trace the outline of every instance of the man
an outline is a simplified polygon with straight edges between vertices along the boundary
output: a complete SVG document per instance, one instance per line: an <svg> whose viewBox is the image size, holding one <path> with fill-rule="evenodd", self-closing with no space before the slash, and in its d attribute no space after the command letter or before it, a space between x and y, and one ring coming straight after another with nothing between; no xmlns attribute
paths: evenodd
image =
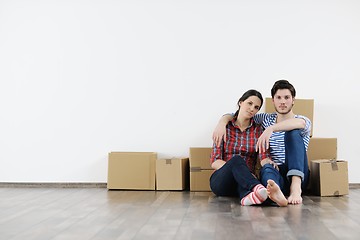
<svg viewBox="0 0 360 240"><path fill-rule="evenodd" d="M302 199L301 195L308 182L309 175L308 162L306 152L310 138L311 122L307 117L299 115L295 115L292 110L294 104L296 92L294 87L286 80L277 80L274 84L271 90L271 94L276 113L259 113L254 116L255 122L262 124L265 130L258 140L256 148L261 153L270 147L271 160L261 161L262 169L261 167L260 176L262 184L267 187L269 198L280 206L285 206L288 204L298 204L302 203ZM226 138L224 129L227 123L232 117L229 115L224 115L220 120L213 134L213 140L218 144L220 144L222 137ZM284 195L288 195L287 200Z"/></svg>

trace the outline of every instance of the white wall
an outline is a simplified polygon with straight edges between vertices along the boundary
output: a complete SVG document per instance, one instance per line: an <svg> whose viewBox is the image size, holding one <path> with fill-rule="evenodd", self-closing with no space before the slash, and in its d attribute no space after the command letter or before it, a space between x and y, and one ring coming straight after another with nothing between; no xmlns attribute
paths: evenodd
<svg viewBox="0 0 360 240"><path fill-rule="evenodd" d="M236 101L244 91L254 87L269 98L271 85L278 79L286 78L297 88L298 98L315 98L314 137L338 137L338 158L349 160L349 182L360 183L360 162L358 156L360 129L345 118L358 109L360 84L360 2L355 0L311 1L234 1L228 0L154 1L76 0L70 1L50 0L0 0L0 164L0 182L107 182L107 153L111 151L156 151L160 157L187 156L189 147L212 145L211 134L222 113L236 111Z"/></svg>

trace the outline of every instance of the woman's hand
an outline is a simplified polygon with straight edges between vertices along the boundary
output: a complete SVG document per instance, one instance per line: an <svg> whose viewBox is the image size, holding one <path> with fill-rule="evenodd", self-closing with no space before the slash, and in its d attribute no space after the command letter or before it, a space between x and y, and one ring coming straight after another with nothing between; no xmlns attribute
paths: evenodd
<svg viewBox="0 0 360 240"><path fill-rule="evenodd" d="M224 160L218 159L214 161L211 165L212 168L216 170L220 169L226 162Z"/></svg>
<svg viewBox="0 0 360 240"><path fill-rule="evenodd" d="M279 168L277 164L270 159L268 158L266 158L262 160L261 161L260 163L262 167L266 164L268 164L272 165L275 169L279 170Z"/></svg>

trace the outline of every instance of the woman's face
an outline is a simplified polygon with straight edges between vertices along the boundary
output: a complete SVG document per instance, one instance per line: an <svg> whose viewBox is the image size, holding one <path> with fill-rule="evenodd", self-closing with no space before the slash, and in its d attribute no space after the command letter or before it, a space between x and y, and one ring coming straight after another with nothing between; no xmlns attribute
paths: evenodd
<svg viewBox="0 0 360 240"><path fill-rule="evenodd" d="M241 102L240 101L240 105L239 116L243 118L248 119L252 118L260 109L261 103L261 99L256 96L249 96L245 101Z"/></svg>

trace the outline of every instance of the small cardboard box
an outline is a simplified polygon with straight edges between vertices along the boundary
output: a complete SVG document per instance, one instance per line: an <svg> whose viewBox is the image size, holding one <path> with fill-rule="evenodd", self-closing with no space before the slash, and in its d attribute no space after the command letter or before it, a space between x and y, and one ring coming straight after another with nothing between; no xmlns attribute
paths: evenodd
<svg viewBox="0 0 360 240"><path fill-rule="evenodd" d="M156 190L184 190L187 186L189 182L189 158L173 158L171 159L158 159L156 162Z"/></svg>
<svg viewBox="0 0 360 240"><path fill-rule="evenodd" d="M325 159L337 159L337 139L335 138L310 138L310 140L307 152L309 167L311 170L311 162L312 160ZM308 186L308 190L310 191L315 188L320 183L315 183L315 179L313 180L314 177L311 171L310 176L310 183ZM316 181L320 180L317 177Z"/></svg>
<svg viewBox="0 0 360 240"><path fill-rule="evenodd" d="M215 170L207 170L209 169L204 170L199 168L190 168L190 191L211 191L210 186L210 177L214 171Z"/></svg>
<svg viewBox="0 0 360 240"><path fill-rule="evenodd" d="M157 153L153 152L110 152L108 158L108 176L107 189L121 189L144 190L155 190L155 165L157 157Z"/></svg>
<svg viewBox="0 0 360 240"><path fill-rule="evenodd" d="M209 169L207 170L212 169L210 164L210 160L212 149L213 148L197 148L191 147L190 149L189 158L190 164L190 168Z"/></svg>
<svg viewBox="0 0 360 240"><path fill-rule="evenodd" d="M302 115L307 117L312 123L312 125L313 126L314 104L314 100L312 99L296 99L295 97L295 102L293 108L293 112L298 115ZM275 112L275 109L272 100L272 98L265 98L265 112L267 113L271 113ZM311 130L310 136L314 135L313 134L313 127L312 127Z"/></svg>
<svg viewBox="0 0 360 240"><path fill-rule="evenodd" d="M348 172L348 165L347 161L341 160L334 160L323 159L319 160L311 160L311 187L312 191L315 195L324 196L334 196L345 195L349 193Z"/></svg>
<svg viewBox="0 0 360 240"><path fill-rule="evenodd" d="M309 161L319 159L337 159L337 138L311 138L309 144L307 152L307 156Z"/></svg>

